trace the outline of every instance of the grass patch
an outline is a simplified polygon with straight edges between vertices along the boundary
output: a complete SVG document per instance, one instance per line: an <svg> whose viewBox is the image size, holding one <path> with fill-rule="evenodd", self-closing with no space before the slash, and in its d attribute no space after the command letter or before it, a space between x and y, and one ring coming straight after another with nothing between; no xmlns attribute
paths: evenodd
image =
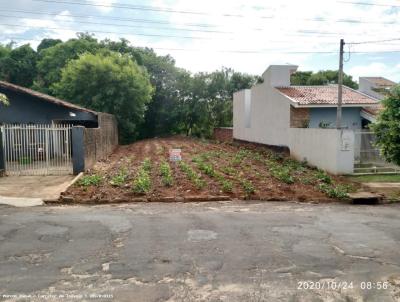
<svg viewBox="0 0 400 302"><path fill-rule="evenodd" d="M317 187L320 191L325 193L327 196L331 198L344 199L348 197L348 193L352 191L352 190L351 186L347 185L331 185L323 183L322 183L317 186Z"/></svg>
<svg viewBox="0 0 400 302"><path fill-rule="evenodd" d="M101 183L102 179L103 178L99 175L95 174L91 175L86 175L79 179L78 184L79 186L86 187L93 186L97 186Z"/></svg>
<svg viewBox="0 0 400 302"><path fill-rule="evenodd" d="M163 161L160 165L160 174L162 178L162 183L163 181L164 186L171 187L173 184L173 178L171 169L169 163L165 161Z"/></svg>
<svg viewBox="0 0 400 302"><path fill-rule="evenodd" d="M247 180L242 180L241 183L244 191L247 197L248 197L255 192L255 189L251 181Z"/></svg>
<svg viewBox="0 0 400 302"><path fill-rule="evenodd" d="M109 183L113 186L121 187L122 186L126 183L128 176L127 170L123 168L123 169L120 170L118 174L112 177Z"/></svg>
<svg viewBox="0 0 400 302"><path fill-rule="evenodd" d="M351 176L345 177L348 179L355 182L361 182L359 183L366 182L399 182L400 184L400 174L375 174L371 175L367 175Z"/></svg>
<svg viewBox="0 0 400 302"><path fill-rule="evenodd" d="M150 173L152 165L150 159L146 158L140 167L136 177L133 183L132 188L133 192L140 194L144 194L149 192L151 188L151 182Z"/></svg>

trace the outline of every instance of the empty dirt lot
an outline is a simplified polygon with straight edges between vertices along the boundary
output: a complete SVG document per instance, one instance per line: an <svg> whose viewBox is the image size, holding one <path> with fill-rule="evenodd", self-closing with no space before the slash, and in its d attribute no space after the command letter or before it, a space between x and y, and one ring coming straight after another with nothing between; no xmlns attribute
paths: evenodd
<svg viewBox="0 0 400 302"><path fill-rule="evenodd" d="M349 187L342 179L332 177L321 171L309 168L306 164L295 161L283 155L261 147L247 146L236 144L219 143L177 136L177 137L143 140L127 146L121 146L106 160L98 163L92 171L67 193L68 199L80 202L165 201L186 201L239 199L272 200L327 201L345 197ZM182 162L169 162L169 150L179 148L182 152Z"/></svg>

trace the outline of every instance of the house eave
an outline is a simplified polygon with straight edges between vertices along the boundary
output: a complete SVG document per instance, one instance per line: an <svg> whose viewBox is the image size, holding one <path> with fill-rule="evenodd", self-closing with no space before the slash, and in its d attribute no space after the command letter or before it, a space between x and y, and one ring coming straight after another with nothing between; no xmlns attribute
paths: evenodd
<svg viewBox="0 0 400 302"><path fill-rule="evenodd" d="M302 104L296 103L296 105L294 105L294 107L299 108L337 108L338 106L338 104ZM366 103L364 104L342 104L342 107L345 108L366 107L367 106L374 106L374 104Z"/></svg>
<svg viewBox="0 0 400 302"><path fill-rule="evenodd" d="M376 122L376 116L367 112L363 110L362 110L360 114L361 117L373 123Z"/></svg>

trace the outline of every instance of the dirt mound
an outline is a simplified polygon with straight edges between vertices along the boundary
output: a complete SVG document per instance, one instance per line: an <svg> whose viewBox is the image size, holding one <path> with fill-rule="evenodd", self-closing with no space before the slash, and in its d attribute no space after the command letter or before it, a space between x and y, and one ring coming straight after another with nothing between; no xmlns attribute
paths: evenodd
<svg viewBox="0 0 400 302"><path fill-rule="evenodd" d="M304 163L300 163L285 156L267 149L247 145L220 143L206 141L184 137L172 137L143 140L127 146L120 146L107 160L98 162L94 168L74 186L69 189L66 194L70 200L78 202L111 202L134 201L180 201L240 199L268 200L327 201L344 197L349 188L341 179L330 176L323 172L309 167ZM174 148L181 149L182 162L169 162L169 150Z"/></svg>

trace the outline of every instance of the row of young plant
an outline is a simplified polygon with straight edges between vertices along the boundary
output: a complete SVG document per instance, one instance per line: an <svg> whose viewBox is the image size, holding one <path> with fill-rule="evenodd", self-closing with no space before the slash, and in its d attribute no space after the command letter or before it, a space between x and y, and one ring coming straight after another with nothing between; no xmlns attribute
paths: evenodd
<svg viewBox="0 0 400 302"><path fill-rule="evenodd" d="M215 178L220 184L223 192L230 193L233 191L233 183L229 178L228 180L224 174L228 174L232 178L240 183L247 197L254 193L255 189L252 182L246 178L240 177L238 173L226 173L226 169L222 167L222 173L215 170L213 163L212 158L226 158L227 154L220 151L211 151L202 154L198 156L194 157L192 161L196 164L197 168L205 174L212 178Z"/></svg>
<svg viewBox="0 0 400 302"><path fill-rule="evenodd" d="M336 184L332 178L325 172L321 170L309 167L306 162L300 162L277 153L269 151L262 152L253 151L245 149L242 149L237 152L232 161L235 166L242 163L245 158L257 161L264 163L272 177L287 184L301 183L308 185L314 185L316 189L324 193L329 197L342 199L347 197L348 193L353 189L350 185Z"/></svg>
<svg viewBox="0 0 400 302"><path fill-rule="evenodd" d="M131 185L132 191L139 194L143 194L148 193L151 189L152 184L151 181L151 176L152 164L150 159L146 158L141 164L139 168ZM169 187L173 185L174 181L172 173L172 169L167 161L163 160L159 166L159 173L162 180L163 185ZM127 168L123 167L109 180L109 184L116 187L121 187L125 186L129 181L129 174ZM87 175L81 178L78 184L83 187L98 186L102 183L103 179L100 175L93 174L91 175Z"/></svg>

